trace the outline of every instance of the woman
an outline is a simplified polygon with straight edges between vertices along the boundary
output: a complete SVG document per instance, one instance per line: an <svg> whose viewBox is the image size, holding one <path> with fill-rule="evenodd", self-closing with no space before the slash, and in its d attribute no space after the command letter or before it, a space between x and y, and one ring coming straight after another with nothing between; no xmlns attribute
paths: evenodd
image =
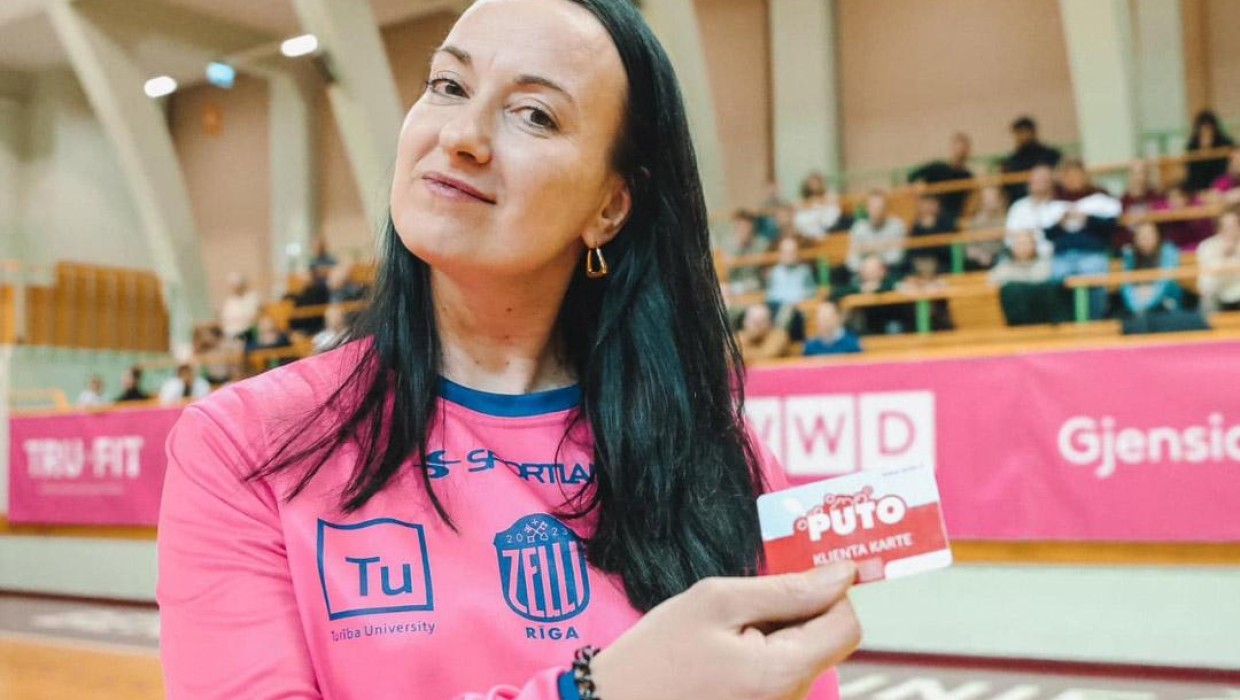
<svg viewBox="0 0 1240 700"><path fill-rule="evenodd" d="M754 499L771 473L743 426L739 352L729 335L709 252L706 212L680 95L667 57L628 0L483 0L464 12L432 60L427 90L405 117L396 155L390 217L374 296L353 343L228 388L186 411L171 437L160 529L162 644L169 697L557 698L593 695L609 699L836 697L834 677L814 680L857 645L858 627L845 593L856 572L847 565L786 577L758 577L760 542ZM568 672L577 650L581 680Z"/></svg>
<svg viewBox="0 0 1240 700"><path fill-rule="evenodd" d="M1234 147L1234 142L1223 130L1216 115L1210 110L1202 110L1195 116L1191 136L1185 148L1191 156L1194 152ZM1189 162L1187 166L1188 175L1185 185L1189 193L1195 193L1208 189L1217 178L1226 172L1227 157L1225 156Z"/></svg>
<svg viewBox="0 0 1240 700"><path fill-rule="evenodd" d="M990 284L999 288L1001 305L1006 323L1010 326L1060 322L1068 319L1068 309L1065 290L1057 283L1052 282L1052 265L1049 256L1043 255L1039 249L1035 232L1030 230L1017 230L1011 234L1008 251L988 274Z"/></svg>
<svg viewBox="0 0 1240 700"><path fill-rule="evenodd" d="M966 229L972 231L1001 231L1006 228L1007 218L1007 203L1002 189L996 186L988 186L980 189L978 209L966 225ZM998 238L993 240L975 241L966 244L966 268L975 270L982 269L990 269L996 262L1004 247L1004 239Z"/></svg>
<svg viewBox="0 0 1240 700"><path fill-rule="evenodd" d="M1132 244L1124 248L1122 256L1125 270L1174 269L1179 267L1179 251L1173 244L1163 241L1157 225L1147 221L1139 225L1134 234ZM1137 316L1153 312L1179 309L1182 297L1182 290L1178 282L1170 278L1142 284L1125 284L1120 290L1126 313Z"/></svg>
<svg viewBox="0 0 1240 700"><path fill-rule="evenodd" d="M814 171L804 179L800 188L801 201L794 216L794 225L797 233L806 240L813 242L821 241L839 223L842 212L838 196L828 190L824 176L820 173Z"/></svg>

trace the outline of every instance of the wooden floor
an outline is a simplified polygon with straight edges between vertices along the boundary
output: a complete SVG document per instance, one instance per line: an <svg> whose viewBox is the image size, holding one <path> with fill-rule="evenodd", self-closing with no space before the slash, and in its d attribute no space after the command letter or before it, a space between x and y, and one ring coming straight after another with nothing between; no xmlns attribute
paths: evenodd
<svg viewBox="0 0 1240 700"><path fill-rule="evenodd" d="M0 637L0 698L6 700L159 700L164 697L158 657L155 653L140 651L124 652L89 647L80 643Z"/></svg>

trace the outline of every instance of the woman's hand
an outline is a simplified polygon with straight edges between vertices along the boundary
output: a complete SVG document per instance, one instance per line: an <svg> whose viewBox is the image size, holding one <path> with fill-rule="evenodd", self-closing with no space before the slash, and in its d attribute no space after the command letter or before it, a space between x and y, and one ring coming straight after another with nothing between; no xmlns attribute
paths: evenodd
<svg viewBox="0 0 1240 700"><path fill-rule="evenodd" d="M651 610L641 621L601 653L591 664L598 695L606 700L652 700L688 698L708 698L722 700L790 700L804 698L819 674L843 660L860 644L861 628L846 594L856 577L855 566L850 562L839 562L804 573L764 577L707 579Z"/></svg>

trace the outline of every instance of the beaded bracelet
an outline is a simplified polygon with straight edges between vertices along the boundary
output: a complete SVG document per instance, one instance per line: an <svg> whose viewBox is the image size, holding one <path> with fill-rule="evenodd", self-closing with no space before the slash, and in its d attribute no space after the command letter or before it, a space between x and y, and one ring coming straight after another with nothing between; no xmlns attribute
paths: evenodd
<svg viewBox="0 0 1240 700"><path fill-rule="evenodd" d="M602 700L596 693L596 688L591 671L591 663L601 650L591 645L587 645L577 650L572 666L573 677L582 700Z"/></svg>

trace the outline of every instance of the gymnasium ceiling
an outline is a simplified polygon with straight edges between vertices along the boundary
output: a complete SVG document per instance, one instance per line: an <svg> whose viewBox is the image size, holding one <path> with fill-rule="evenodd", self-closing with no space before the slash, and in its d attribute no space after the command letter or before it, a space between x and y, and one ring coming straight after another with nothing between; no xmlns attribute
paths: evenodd
<svg viewBox="0 0 1240 700"><path fill-rule="evenodd" d="M142 66L152 74L168 73L179 79L200 80L202 51L222 45L229 52L260 48L302 32L291 0L74 0L93 16L113 21L126 32L126 42ZM45 12L45 4L52 0L0 0L0 88L21 83L23 75L68 66L68 59ZM442 10L460 10L468 0L368 0L379 26L393 25Z"/></svg>

